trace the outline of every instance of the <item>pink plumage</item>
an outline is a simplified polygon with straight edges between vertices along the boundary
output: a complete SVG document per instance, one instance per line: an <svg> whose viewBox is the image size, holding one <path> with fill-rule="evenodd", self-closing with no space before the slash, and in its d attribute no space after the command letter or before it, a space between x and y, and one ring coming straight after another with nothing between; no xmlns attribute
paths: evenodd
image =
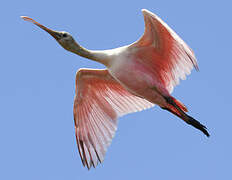
<svg viewBox="0 0 232 180"><path fill-rule="evenodd" d="M83 164L89 168L93 165L95 168L98 163L103 161L107 147L109 146L117 128L117 118L123 115L134 112L149 108L153 106L153 104L144 99L138 97L130 93L124 88L109 74L107 70L80 69L76 76L76 94L74 104L74 115L76 131L76 137L79 151Z"/></svg>
<svg viewBox="0 0 232 180"><path fill-rule="evenodd" d="M82 162L87 168L96 167L98 163L103 161L108 147L110 144L117 128L117 119L126 114L143 110L154 106L155 104L179 117L187 123L202 131L207 136L209 136L205 126L190 116L186 114L187 110L186 106L170 95L174 87L178 84L180 79L185 79L186 75L190 74L194 66L197 71L198 69L196 58L193 52L183 40L164 22L158 16L144 9L142 11L144 16L145 26L145 31L142 37L137 41L130 45L110 50L98 51L93 51L85 49L78 44L69 33L65 32L54 31L42 25L28 17L22 17L24 20L32 22L53 36L62 47L69 51L101 63L108 68L102 70L94 69L80 69L76 75L76 91L74 103L74 111L75 129L77 144Z"/></svg>

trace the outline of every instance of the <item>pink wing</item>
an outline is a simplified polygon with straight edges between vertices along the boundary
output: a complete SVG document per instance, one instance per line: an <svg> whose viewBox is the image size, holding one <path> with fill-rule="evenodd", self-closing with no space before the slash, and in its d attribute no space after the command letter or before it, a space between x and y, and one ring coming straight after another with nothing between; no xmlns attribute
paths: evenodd
<svg viewBox="0 0 232 180"><path fill-rule="evenodd" d="M147 10L142 10L144 16L145 26L145 31L142 37L136 42L131 46L137 48L138 52L136 53L136 57L143 60L152 70L157 82L155 83L160 83L161 87L164 87L170 94L172 91L174 86L178 84L180 79L186 79L186 74L190 74L193 67L194 67L198 70L197 62L193 52L183 40L164 22L157 16Z"/></svg>
<svg viewBox="0 0 232 180"><path fill-rule="evenodd" d="M117 118L123 115L134 112L142 110L154 106L153 104L143 99L133 95L126 90L116 81L113 78L106 70L81 69L77 72L76 79L76 94L74 102L74 114L76 137L78 147L82 162L85 167L85 165L89 168L93 165L95 168L98 163L103 161L108 146L109 146L117 128Z"/></svg>

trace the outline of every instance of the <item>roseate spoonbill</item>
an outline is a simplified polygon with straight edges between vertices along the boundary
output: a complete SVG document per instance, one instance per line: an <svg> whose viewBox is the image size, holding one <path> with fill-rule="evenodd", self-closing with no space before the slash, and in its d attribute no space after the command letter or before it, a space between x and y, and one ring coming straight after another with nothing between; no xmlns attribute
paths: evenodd
<svg viewBox="0 0 232 180"><path fill-rule="evenodd" d="M89 50L79 45L69 33L61 31L56 31L49 29L28 17L22 16L24 20L29 21L40 27L54 37L59 44L65 49L83 57L99 62L106 66L106 69L79 69L76 74L76 91L74 103L74 113L75 129L77 144L82 162L84 166L86 165L88 169L92 166L96 167L98 163L103 161L107 149L111 142L117 128L117 118L123 115L153 107L155 104L179 117L187 123L200 130L207 136L209 136L205 126L190 116L186 114L187 108L179 101L170 95L175 85L179 84L179 79L185 79L194 67L198 70L197 62L194 53L182 39L164 22L156 15L147 10L143 9L142 11L145 23L145 32L139 40L132 44L114 49L99 51Z"/></svg>

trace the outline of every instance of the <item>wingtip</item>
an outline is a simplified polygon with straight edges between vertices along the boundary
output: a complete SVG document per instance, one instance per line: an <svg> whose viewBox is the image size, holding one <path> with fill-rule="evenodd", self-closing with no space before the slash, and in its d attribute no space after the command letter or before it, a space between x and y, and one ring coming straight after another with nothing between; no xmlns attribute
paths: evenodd
<svg viewBox="0 0 232 180"><path fill-rule="evenodd" d="M150 11L144 8L140 10L143 12L150 12Z"/></svg>
<svg viewBox="0 0 232 180"><path fill-rule="evenodd" d="M200 70L198 65L196 63L194 66L197 72L198 71L199 73Z"/></svg>
<svg viewBox="0 0 232 180"><path fill-rule="evenodd" d="M144 17L153 17L157 19L161 19L154 13L153 13L150 11L146 9L141 9L142 12Z"/></svg>
<svg viewBox="0 0 232 180"><path fill-rule="evenodd" d="M143 8L142 10L141 8L141 11L144 15L150 13L148 10Z"/></svg>

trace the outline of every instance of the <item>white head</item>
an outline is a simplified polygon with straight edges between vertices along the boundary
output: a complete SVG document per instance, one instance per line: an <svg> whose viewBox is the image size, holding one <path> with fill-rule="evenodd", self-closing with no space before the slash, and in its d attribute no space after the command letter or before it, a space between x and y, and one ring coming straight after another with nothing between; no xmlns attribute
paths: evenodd
<svg viewBox="0 0 232 180"><path fill-rule="evenodd" d="M56 32L55 35L56 37L53 36L62 47L67 50L73 52L73 50L76 46L77 45L74 39L68 32L62 31L54 31Z"/></svg>
<svg viewBox="0 0 232 180"><path fill-rule="evenodd" d="M84 48L78 44L68 32L60 31L55 31L48 28L42 25L31 18L25 16L21 16L21 17L23 20L31 22L47 32L65 49L68 51L72 52L83 57L99 62L107 66L107 65L109 61L108 55L107 55L103 52L96 51L92 51L85 48Z"/></svg>
<svg viewBox="0 0 232 180"><path fill-rule="evenodd" d="M60 31L55 31L48 28L42 25L31 18L23 16L20 17L24 19L24 20L29 21L33 23L50 34L51 36L55 38L58 43L65 49L69 51L74 52L76 47L77 47L78 44L77 44L73 38L68 32Z"/></svg>

